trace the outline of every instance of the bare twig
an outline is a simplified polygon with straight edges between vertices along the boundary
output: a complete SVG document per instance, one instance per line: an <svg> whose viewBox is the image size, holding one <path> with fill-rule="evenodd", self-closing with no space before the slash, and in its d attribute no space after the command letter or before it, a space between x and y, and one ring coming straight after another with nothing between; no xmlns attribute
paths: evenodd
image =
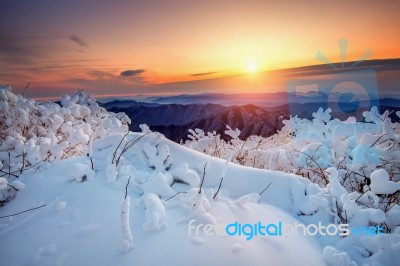
<svg viewBox="0 0 400 266"><path fill-rule="evenodd" d="M125 200L127 197L127 192L128 186L130 182L131 176L130 176L126 185L125 190Z"/></svg>
<svg viewBox="0 0 400 266"><path fill-rule="evenodd" d="M91 165L91 169L94 170L94 166L92 157L88 157L90 158Z"/></svg>
<svg viewBox="0 0 400 266"><path fill-rule="evenodd" d="M220 188L221 188L224 177L225 176L222 176L219 184L217 192L215 193L213 199L215 199L220 190Z"/></svg>
<svg viewBox="0 0 400 266"><path fill-rule="evenodd" d="M337 167L337 169L340 169L341 164L345 161L347 156L344 156L343 160L339 162L339 163Z"/></svg>
<svg viewBox="0 0 400 266"><path fill-rule="evenodd" d="M204 166L203 175L201 183L199 188L199 192L198 192L200 195L202 187L204 180L206 171L207 161Z"/></svg>
<svg viewBox="0 0 400 266"><path fill-rule="evenodd" d="M273 182L274 181L271 181L266 188L259 193L260 196L268 189Z"/></svg>
<svg viewBox="0 0 400 266"><path fill-rule="evenodd" d="M361 197L369 191L370 191L370 188L369 188L363 192L355 201L356 203L360 203L359 200Z"/></svg>
<svg viewBox="0 0 400 266"><path fill-rule="evenodd" d="M8 186L15 191L18 191L18 189L12 185L8 184L6 185Z"/></svg>
<svg viewBox="0 0 400 266"><path fill-rule="evenodd" d="M28 82L26 86L23 90L23 95L22 93L23 97L25 97L25 93L31 83L32 82Z"/></svg>
<svg viewBox="0 0 400 266"><path fill-rule="evenodd" d="M319 145L315 150L312 155L313 158L315 154L322 146L323 145Z"/></svg>
<svg viewBox="0 0 400 266"><path fill-rule="evenodd" d="M122 142L129 133L129 130L122 138L115 150L113 154L112 164L114 164L114 162L118 148L121 146Z"/></svg>
<svg viewBox="0 0 400 266"><path fill-rule="evenodd" d="M67 154L81 144L79 143L69 148L64 154L61 158L61 160L64 159Z"/></svg>
<svg viewBox="0 0 400 266"><path fill-rule="evenodd" d="M388 134L384 134L380 136L370 147L373 147L380 139L386 135Z"/></svg>
<svg viewBox="0 0 400 266"><path fill-rule="evenodd" d="M147 135L148 133L145 134L137 138L133 139L130 140L125 143L123 148L122 149L122 150L118 156L116 156L118 148L121 146L119 145L118 146L114 152L113 157L112 163L113 161L114 163L114 158L116 158L115 160L115 164L117 167L119 163L122 156L127 150L131 148L137 143L141 140L140 139ZM126 134L123 139L124 139L127 134ZM121 142L120 144L122 143L122 139Z"/></svg>
<svg viewBox="0 0 400 266"><path fill-rule="evenodd" d="M16 178L20 177L11 172L6 172L2 170L0 170L0 172L4 173L5 174L1 175L0 176L1 177L8 175L9 177L12 176Z"/></svg>
<svg viewBox="0 0 400 266"><path fill-rule="evenodd" d="M306 153L305 152L297 151L298 152L305 155L309 157L311 161L313 161L319 169L321 173L322 177L327 184L328 182L328 180L321 167L315 160L313 157Z"/></svg>
<svg viewBox="0 0 400 266"><path fill-rule="evenodd" d="M177 192L176 194L165 200L166 201L167 201L173 198L179 194L184 193L188 193L186 192Z"/></svg>
<svg viewBox="0 0 400 266"><path fill-rule="evenodd" d="M8 152L8 156L9 162L8 161L9 166L8 164L9 168L8 166L9 170L8 168L8 175L10 179L11 171L11 156L10 152Z"/></svg>
<svg viewBox="0 0 400 266"><path fill-rule="evenodd" d="M27 212L37 209L47 206L47 204L43 204L43 205L36 207L25 210L14 214L3 216L0 217L0 219L14 216Z"/></svg>

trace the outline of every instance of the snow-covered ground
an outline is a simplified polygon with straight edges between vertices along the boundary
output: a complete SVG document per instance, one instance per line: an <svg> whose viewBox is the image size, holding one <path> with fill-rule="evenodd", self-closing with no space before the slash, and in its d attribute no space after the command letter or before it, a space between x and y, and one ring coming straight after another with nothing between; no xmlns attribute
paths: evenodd
<svg viewBox="0 0 400 266"><path fill-rule="evenodd" d="M4 136L0 148L2 177L0 187L5 205L0 208L0 265L357 265L396 265L400 259L400 207L395 200L388 211L380 209L380 198L391 200L399 193L399 185L384 169L372 171L370 188L363 193L347 191L341 182L336 168L323 169L329 181L326 186L318 185L301 176L277 171L252 168L232 163L234 152L226 159L215 158L172 142L143 125L141 133L124 133L125 116L106 114L95 116L96 105L90 100L81 101L73 97L64 99L64 111L53 107L45 116L40 116L43 121L60 112L63 120L51 130L56 143L66 142L59 157L53 155L50 147L39 147L47 136L29 135L32 150L36 145L47 153L25 162L17 151L30 141L22 133L18 137L23 142L13 142L9 136ZM308 225L337 226L345 224L352 230L362 227L385 227L382 234L367 235L364 231L359 235L352 232L346 236L332 236L293 234L255 236L249 239L249 227L240 235L229 236L225 229L236 222L240 224ZM23 98L19 96L10 101L11 93L2 91L2 110L14 118L22 113L13 109L34 108L35 102L22 106ZM92 104L92 109L83 118L79 105ZM11 145L16 152L12 153L14 160L23 160L20 164L7 161ZM79 121L68 126L76 132L69 134L68 127L60 130L67 120ZM216 228L223 228L220 235L212 230ZM71 108L76 111L75 115L67 115ZM77 150L69 154L70 149Z"/></svg>
<svg viewBox="0 0 400 266"><path fill-rule="evenodd" d="M123 168L122 174L114 184L107 183L105 157L112 151L117 142L110 148L94 152L95 176L82 183L70 182L67 174L74 171L76 162L88 165L89 161L86 157L59 161L44 171L21 178L27 187L16 198L1 209L1 215L44 204L48 206L11 218L1 219L2 265L173 265L265 265L267 261L273 265L293 265L300 261L308 265L323 265L322 248L316 239L301 236L287 238L279 237L261 238L248 241L241 237L195 235L193 230L193 237L188 236L188 227L192 206L191 200L178 196L162 204L165 209L165 216L160 214L160 230L148 231L143 229L151 204L145 209L134 187L136 182L149 179L155 174L147 165L145 158L138 148L126 157L127 164ZM272 222L276 221L291 222L296 220L278 207L266 203L260 204L250 199L237 202L224 197L214 202L210 199L210 209L203 213L194 211L194 216L205 221L214 220L221 224L227 224L234 221L251 222L255 221ZM283 208L288 207L290 199L279 190L289 189L288 184L295 178L232 165L228 170L226 182L223 187L238 196L243 192L262 190L262 186L269 181L283 179L280 185L266 193L265 201L274 194L280 197L274 203ZM211 163L209 173L205 175L204 187L212 186L218 179L218 172L222 171L223 161L208 158L182 147L174 147L170 152L177 164L183 160L193 166L207 160ZM128 176L132 176L128 192L131 203L129 224L133 237L133 249L127 253L123 251L120 214ZM153 192L158 191L168 197L174 195L167 188L153 182L149 189ZM184 191L190 188L186 185L174 185L175 191ZM153 219L160 211L155 209L149 218ZM178 144L167 142L172 147ZM234 179L238 179L239 184L235 184ZM244 178L252 180L245 183Z"/></svg>

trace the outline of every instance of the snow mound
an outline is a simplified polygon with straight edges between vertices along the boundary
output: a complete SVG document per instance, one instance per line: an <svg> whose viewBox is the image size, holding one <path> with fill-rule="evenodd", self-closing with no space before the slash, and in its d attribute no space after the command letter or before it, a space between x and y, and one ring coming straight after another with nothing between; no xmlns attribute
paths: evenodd
<svg viewBox="0 0 400 266"><path fill-rule="evenodd" d="M28 188L19 196L0 209L0 214L3 215L47 202L45 207L20 215L0 220L0 238L3 243L15 243L2 248L2 264L7 265L155 265L183 265L192 262L202 265L244 265L250 262L256 265L262 265L267 262L273 265L293 265L300 261L308 265L324 265L322 249L317 239L300 235L286 238L255 238L251 241L246 241L244 237L208 236L202 230L197 237L195 230L188 232L188 221L193 218L211 224L209 220L201 218L207 217L217 224L223 225L237 221L244 223L262 221L275 222L280 221L293 223L297 220L279 208L265 203L258 203L258 197L245 192L254 188L261 189L259 185L248 185L244 192L229 177L240 179L242 174L256 182L267 178L257 178L263 171L230 164L227 171L226 194L232 188L232 195L242 195L238 199L224 196L218 201L212 201L212 184L216 184L219 180L213 180L223 168L225 162L218 159L206 158L215 168L210 167L204 183L205 191L199 194L196 187L179 197L175 197L167 201L153 193L136 194L132 180L128 188L128 200L123 200L127 179L120 178L114 183L108 184L104 164L106 160L101 154L106 152L94 149L94 162L98 167L95 178L91 178L82 183L72 183L66 182L69 169L78 163L88 163L86 157L62 160L37 173L22 177ZM205 156L189 150L167 140L162 140L171 147L170 155L175 157L185 157L189 167L194 167L200 157ZM137 153L134 161L132 179L144 172L152 174L155 170L140 162L146 162L147 158L143 153ZM297 177L266 171L267 176L278 184L278 178L283 180L281 187ZM176 191L190 188L189 184L176 183ZM289 202L284 201L282 206L289 206ZM282 194L271 189L270 193Z"/></svg>
<svg viewBox="0 0 400 266"><path fill-rule="evenodd" d="M394 265L400 258L400 208L398 204L399 183L394 179L398 152L398 127L374 109L364 114L370 124L360 125L351 119L347 121L330 120L330 110L318 110L312 122L294 118L297 123L291 134L296 133L297 139L289 138L288 131L277 135L271 141L283 143L284 149L280 145L270 146L268 152L259 148L265 144L261 138L252 138L245 146L239 138L240 131L229 128L226 133L233 138L225 148L223 158L216 158L170 141L142 124L140 133L125 132L130 121L122 114L110 114L99 108L94 100L82 92L62 99L61 106L50 104L40 104L13 94L8 90L0 90L0 106L8 110L0 114L1 130L10 134L0 145L0 169L3 175L0 180L0 204L6 203L0 210L1 265L10 265L212 265L362 265L367 264ZM279 228L293 224L301 228L346 228L349 234L281 234ZM192 130L193 147L211 149L210 143L223 144L217 135ZM265 165L269 170L241 166L240 162ZM382 158L386 168L377 170L376 158ZM263 223L274 229L263 235L261 229ZM26 134L21 125L33 128L31 134ZM333 146L337 149L337 154L326 154ZM292 148L298 152L296 157L286 151ZM291 168L300 166L307 167L307 172ZM30 126L32 117L42 121ZM372 227L376 234L367 234ZM249 155L253 161L245 162ZM227 228L236 228L234 233ZM327 135L333 142L325 140ZM306 173L313 173L308 179ZM18 122L12 123L14 117Z"/></svg>

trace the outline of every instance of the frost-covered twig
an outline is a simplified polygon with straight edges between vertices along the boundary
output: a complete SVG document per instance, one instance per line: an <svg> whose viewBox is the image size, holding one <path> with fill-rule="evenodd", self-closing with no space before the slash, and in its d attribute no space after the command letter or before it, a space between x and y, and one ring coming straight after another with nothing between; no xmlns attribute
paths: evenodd
<svg viewBox="0 0 400 266"><path fill-rule="evenodd" d="M129 177L126 187L125 197L122 203L121 210L121 224L122 238L123 250L126 252L133 248L133 239L131 231L129 222L130 206L130 198L127 194L127 189L130 179Z"/></svg>

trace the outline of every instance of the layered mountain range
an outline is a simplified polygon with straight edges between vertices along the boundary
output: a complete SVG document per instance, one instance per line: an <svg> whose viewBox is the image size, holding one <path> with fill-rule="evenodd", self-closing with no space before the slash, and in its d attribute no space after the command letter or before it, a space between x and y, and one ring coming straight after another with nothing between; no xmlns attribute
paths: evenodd
<svg viewBox="0 0 400 266"><path fill-rule="evenodd" d="M221 135L228 125L233 128L239 128L241 132L240 138L246 138L251 135L269 136L277 132L282 126L282 121L285 115L287 118L287 112L275 111L268 111L263 108L251 104L242 106L231 106L227 107L215 104L191 104L187 105L167 104L166 105L150 106L137 105L128 107L112 107L108 109L113 112L125 112L132 119L131 130L135 131L139 130L139 125L145 123L153 130L163 133L168 138L178 142L187 139L188 130L198 128L208 132L215 131Z"/></svg>
<svg viewBox="0 0 400 266"><path fill-rule="evenodd" d="M187 140L188 130L198 128L208 132L214 131L223 136L227 125L241 130L240 138L245 139L252 135L267 137L277 132L283 125L282 121L288 119L290 115L298 115L305 118L312 118L312 113L317 111L319 107L332 109L333 117L345 118L352 115L361 120L363 111L368 110L372 106L378 106L380 110L400 110L399 100L386 98L381 100L375 99L368 101L326 102L323 95L309 94L300 98L297 102L289 102L280 93L274 96L276 106L270 106L250 104L242 104L250 98L228 95L214 94L202 94L198 95L183 95L165 98L154 98L150 101L142 102L131 100L116 100L102 104L106 109L113 112L125 112L132 121L129 130L140 131L139 125L145 123L153 130L163 133L166 137L177 142ZM226 106L226 99L237 98L240 105L232 105ZM205 99L216 103L204 103ZM258 98L253 95L253 99ZM259 100L263 96L259 95Z"/></svg>

